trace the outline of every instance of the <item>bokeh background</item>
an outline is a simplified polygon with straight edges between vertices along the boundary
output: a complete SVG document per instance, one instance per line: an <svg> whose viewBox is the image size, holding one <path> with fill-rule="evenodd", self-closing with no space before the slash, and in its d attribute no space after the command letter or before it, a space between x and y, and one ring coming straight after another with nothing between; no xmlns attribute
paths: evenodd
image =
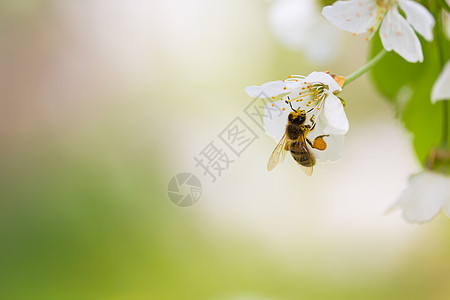
<svg viewBox="0 0 450 300"><path fill-rule="evenodd" d="M371 299L450 299L450 234L448 218L440 216L426 225L412 225L403 221L400 213L385 215L386 210L407 185L408 176L420 169L411 147L411 138L395 117L394 110L377 93L366 76L349 85L342 93L350 126L342 159L334 163L318 164L311 178L304 175L290 157L272 172L266 172L266 162L276 143L246 117L242 110L253 101L243 92L246 86L319 70L348 75L365 63L368 45L364 38L337 31L327 36L326 22L310 27L300 22L304 39L288 46L280 32L299 27L298 23L276 25L280 19L276 1L200 0L181 1L123 0L13 0L0 2L0 142L0 293L2 299L103 299L222 300ZM194 158L238 115L259 135L257 140L213 183L195 164ZM203 185L202 198L191 208L179 208L167 198L167 184L173 176L182 172L196 173ZM317 5L299 19L321 17ZM312 50L304 45L318 42Z"/></svg>

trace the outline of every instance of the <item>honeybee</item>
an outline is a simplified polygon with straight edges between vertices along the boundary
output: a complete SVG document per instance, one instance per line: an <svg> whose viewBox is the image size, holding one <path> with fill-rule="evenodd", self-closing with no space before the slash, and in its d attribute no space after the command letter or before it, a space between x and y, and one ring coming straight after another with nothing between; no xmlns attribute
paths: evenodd
<svg viewBox="0 0 450 300"><path fill-rule="evenodd" d="M285 133L271 155L268 162L267 168L270 172L276 165L284 160L287 151L289 151L294 159L301 167L305 174L312 175L313 167L315 164L315 158L309 146L315 149L323 151L327 148L327 145L323 138L329 135L321 135L316 137L312 143L307 137L308 133L314 130L316 124L313 115L310 119L311 125L305 124L307 113L303 110L294 110L291 105L292 112L289 114L287 123Z"/></svg>

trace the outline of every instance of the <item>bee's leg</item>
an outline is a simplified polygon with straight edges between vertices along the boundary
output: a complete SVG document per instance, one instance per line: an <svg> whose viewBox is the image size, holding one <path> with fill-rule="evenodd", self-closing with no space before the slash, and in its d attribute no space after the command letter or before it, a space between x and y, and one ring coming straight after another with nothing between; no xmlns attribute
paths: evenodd
<svg viewBox="0 0 450 300"><path fill-rule="evenodd" d="M312 125L310 131L313 131L315 127L316 124L315 119L315 115L313 115L310 119L310 121Z"/></svg>
<svg viewBox="0 0 450 300"><path fill-rule="evenodd" d="M306 139L307 143L313 148L315 148L312 142L307 138Z"/></svg>

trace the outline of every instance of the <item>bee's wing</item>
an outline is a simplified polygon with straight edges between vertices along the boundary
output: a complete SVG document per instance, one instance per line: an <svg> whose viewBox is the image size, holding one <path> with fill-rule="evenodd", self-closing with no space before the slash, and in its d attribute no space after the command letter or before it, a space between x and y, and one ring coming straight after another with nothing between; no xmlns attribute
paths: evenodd
<svg viewBox="0 0 450 300"><path fill-rule="evenodd" d="M286 155L286 152L285 147L287 142L287 138L285 133L272 153L269 159L267 166L268 171L272 170L279 163L283 161Z"/></svg>
<svg viewBox="0 0 450 300"><path fill-rule="evenodd" d="M313 173L313 167L311 166L312 167L307 167L300 165L299 165L304 173L309 176L311 176Z"/></svg>

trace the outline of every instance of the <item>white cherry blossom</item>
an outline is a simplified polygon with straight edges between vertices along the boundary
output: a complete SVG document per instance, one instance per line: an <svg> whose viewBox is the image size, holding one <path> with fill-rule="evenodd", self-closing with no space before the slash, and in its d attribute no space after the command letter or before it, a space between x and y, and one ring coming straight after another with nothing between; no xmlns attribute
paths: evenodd
<svg viewBox="0 0 450 300"><path fill-rule="evenodd" d="M444 100L449 100L450 98L450 61L448 61L441 72L432 89L431 100L433 104L437 101Z"/></svg>
<svg viewBox="0 0 450 300"><path fill-rule="evenodd" d="M291 50L296 51L300 51L305 55L306 59L316 64L322 65L336 57L337 51L336 50L339 46L341 38L341 32L320 16L321 8L316 0L275 0L271 5L268 12L269 27L276 38L282 45Z"/></svg>
<svg viewBox="0 0 450 300"><path fill-rule="evenodd" d="M285 132L288 116L292 109L299 110L304 110L307 114L308 123L312 117L316 125L315 129L309 133L308 138L312 140L319 135L330 135L324 138L328 148L322 151L311 149L318 159L323 161L330 160L337 160L341 155L345 135L350 127L341 101L335 94L340 92L342 88L329 74L322 72L313 72L307 76L292 75L288 79L281 81L274 81L266 83L260 86L250 86L245 89L249 96L264 98L270 97L275 102L267 104L265 110L264 127L268 135L274 138L276 142L279 142Z"/></svg>
<svg viewBox="0 0 450 300"><path fill-rule="evenodd" d="M412 0L351 0L347 1L337 1L333 5L324 7L322 13L332 24L343 30L351 32L355 34L368 33L369 40L381 25L380 35L383 46L387 51L393 50L409 62L423 62L423 55L420 41L414 30L421 35L428 41L433 40L433 34L432 30L435 24L434 16L422 5ZM406 20L399 12L399 7L406 16Z"/></svg>
<svg viewBox="0 0 450 300"><path fill-rule="evenodd" d="M450 177L442 174L430 171L424 171L422 172L411 176L409 180L409 186L403 192L391 208L389 208L388 212L397 209L403 209L403 218L407 221L413 223L422 223L430 221L433 218L442 210L450 218Z"/></svg>

